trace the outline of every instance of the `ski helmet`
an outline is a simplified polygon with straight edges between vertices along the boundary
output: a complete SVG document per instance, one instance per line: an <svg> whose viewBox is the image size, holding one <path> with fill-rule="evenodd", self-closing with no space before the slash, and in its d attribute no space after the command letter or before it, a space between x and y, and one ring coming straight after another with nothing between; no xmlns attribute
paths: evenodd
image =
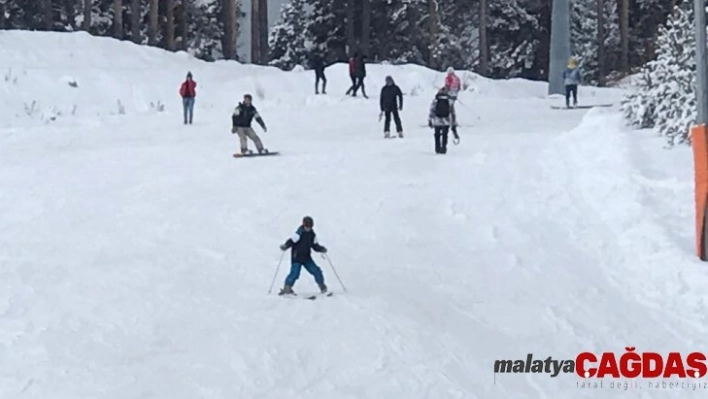
<svg viewBox="0 0 708 399"><path fill-rule="evenodd" d="M314 224L312 217L308 216L305 216L303 219L303 226L310 228L311 228L315 225Z"/></svg>

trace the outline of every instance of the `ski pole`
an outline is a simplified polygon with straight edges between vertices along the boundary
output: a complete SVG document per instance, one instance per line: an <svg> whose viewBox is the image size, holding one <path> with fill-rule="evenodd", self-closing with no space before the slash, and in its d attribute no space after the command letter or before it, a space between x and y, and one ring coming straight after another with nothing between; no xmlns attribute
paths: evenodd
<svg viewBox="0 0 708 399"><path fill-rule="evenodd" d="M281 257L279 262L278 262L277 266L272 282L268 291L268 294L270 294L274 285L279 269L285 254L285 251L282 251Z"/></svg>
<svg viewBox="0 0 708 399"><path fill-rule="evenodd" d="M327 254L326 258L331 267L335 274L335 275L339 281L340 284L345 292L347 292L347 290L345 286L344 286L333 265L328 255Z"/></svg>

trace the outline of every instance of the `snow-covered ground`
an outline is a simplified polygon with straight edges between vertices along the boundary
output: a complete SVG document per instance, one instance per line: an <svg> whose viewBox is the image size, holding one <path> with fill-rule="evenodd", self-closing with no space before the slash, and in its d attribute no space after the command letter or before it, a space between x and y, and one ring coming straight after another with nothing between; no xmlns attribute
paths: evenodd
<svg viewBox="0 0 708 399"><path fill-rule="evenodd" d="M0 32L2 99L0 117L0 398L104 399L287 398L492 398L705 397L706 389L616 388L580 389L576 375L493 375L494 361L527 357L569 359L584 351L622 353L627 345L641 351L704 351L707 329L705 302L708 270L694 257L692 163L690 148L667 151L651 133L626 131L615 109L552 111L545 84L519 80L493 81L467 74L468 89L460 96L461 143L443 156L434 154L432 132L425 126L428 107L444 75L416 66L368 66L367 99L343 97L349 83L345 64L327 69L329 95L314 96L314 74L309 71L286 72L230 62L204 63L188 57L85 34ZM348 292L343 291L328 261L316 256L334 296L313 301L284 299L275 295L288 270L287 258L281 265L272 295L266 294L282 254L277 246L293 233L304 215L314 216L316 230ZM238 138L230 133L230 113L245 92L251 93L270 130L260 137L281 156L235 160ZM389 73L404 90L404 139L383 140L378 115L378 91ZM183 126L178 88L188 70L198 83L194 126ZM580 103L618 103L621 91L580 89ZM317 291L311 277L304 270L294 289L303 295Z"/></svg>

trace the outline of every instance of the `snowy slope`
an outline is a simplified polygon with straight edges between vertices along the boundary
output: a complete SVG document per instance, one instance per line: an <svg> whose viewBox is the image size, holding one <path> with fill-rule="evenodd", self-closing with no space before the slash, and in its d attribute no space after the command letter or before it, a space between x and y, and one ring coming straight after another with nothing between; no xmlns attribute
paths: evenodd
<svg viewBox="0 0 708 399"><path fill-rule="evenodd" d="M704 390L578 389L575 375L493 375L494 360L536 357L571 358L584 351L623 351L627 345L642 351L693 351L705 348L705 267L694 259L690 152L665 152L651 136L624 130L612 109L551 111L543 84L516 80L499 82L468 75L469 90L461 95L462 142L443 156L434 155L431 131L424 126L430 100L444 75L415 66L369 66L368 100L343 97L349 81L344 64L328 69L328 96L314 96L312 72L286 72L228 62L207 64L182 55L79 34L1 32L3 92L0 122L0 398L185 398L509 398L704 397ZM344 293L327 261L316 257L335 296L311 301L285 299L266 294L281 256L278 245L291 235L305 214L314 216L315 228L349 292ZM238 141L230 132L230 112L244 92L252 92L270 131L261 135L269 148L283 152L279 157L233 160ZM389 73L403 88L405 139L383 140L378 115L378 90ZM178 85L189 69L199 84L194 126L182 126ZM619 91L580 89L581 103L617 102ZM316 292L313 280L304 270L294 289L302 294ZM283 261L275 285L281 286L289 265ZM23 104L36 100L37 113L25 114ZM149 105L158 101L166 107L161 113Z"/></svg>

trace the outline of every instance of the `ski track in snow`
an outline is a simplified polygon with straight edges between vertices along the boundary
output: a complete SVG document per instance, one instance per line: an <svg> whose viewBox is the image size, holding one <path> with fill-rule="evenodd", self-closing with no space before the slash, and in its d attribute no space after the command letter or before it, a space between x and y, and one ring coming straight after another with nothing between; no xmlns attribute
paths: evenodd
<svg viewBox="0 0 708 399"><path fill-rule="evenodd" d="M341 97L348 85L344 64L328 69L328 96L306 95L312 76L249 68L235 79L223 65L188 64L184 57L101 40L103 46L121 46L115 69L96 60L102 70L61 67L102 87L116 81L114 89L129 91L128 115L94 117L82 110L76 120L45 127L25 121L1 131L0 208L4 210L0 232L0 398L193 398L494 398L703 397L703 390L597 390L576 388L576 376L493 374L494 360L536 358L572 359L582 351L621 353L627 345L642 351L695 351L705 346L705 273L692 256L692 185L683 173L691 167L676 159L677 171L647 165L668 154L653 149L656 142L623 130L613 110L562 112L551 110L541 94L546 86L520 81L475 81L475 89L462 94L460 146L450 144L447 156L434 155L432 131L424 125L438 75L414 67L370 66L369 100ZM344 294L327 260L315 256L335 296L310 301L265 294L281 255L276 247L292 234L304 214L315 217L315 229L349 291ZM132 56L145 65L158 61L181 78L184 69L196 70L199 91L194 126L182 126L178 101L166 101L166 113L139 113L152 98L151 85L175 86L145 67L145 88L135 89L121 68ZM265 99L255 101L270 129L260 137L281 156L233 160L239 139L229 132L234 96L210 97L215 88L241 91L265 89ZM378 121L378 82L392 73L406 93L402 115L405 139L384 140ZM301 297L317 291L311 277L304 269L294 289ZM286 253L275 282L276 293L290 266ZM596 103L606 92L591 95L583 88L580 97ZM90 92L90 111L100 108L101 96ZM66 57L50 52L32 57L39 66L46 57ZM32 43L28 36L16 36L20 44ZM94 39L77 36L85 48ZM10 60L23 52L10 48Z"/></svg>

